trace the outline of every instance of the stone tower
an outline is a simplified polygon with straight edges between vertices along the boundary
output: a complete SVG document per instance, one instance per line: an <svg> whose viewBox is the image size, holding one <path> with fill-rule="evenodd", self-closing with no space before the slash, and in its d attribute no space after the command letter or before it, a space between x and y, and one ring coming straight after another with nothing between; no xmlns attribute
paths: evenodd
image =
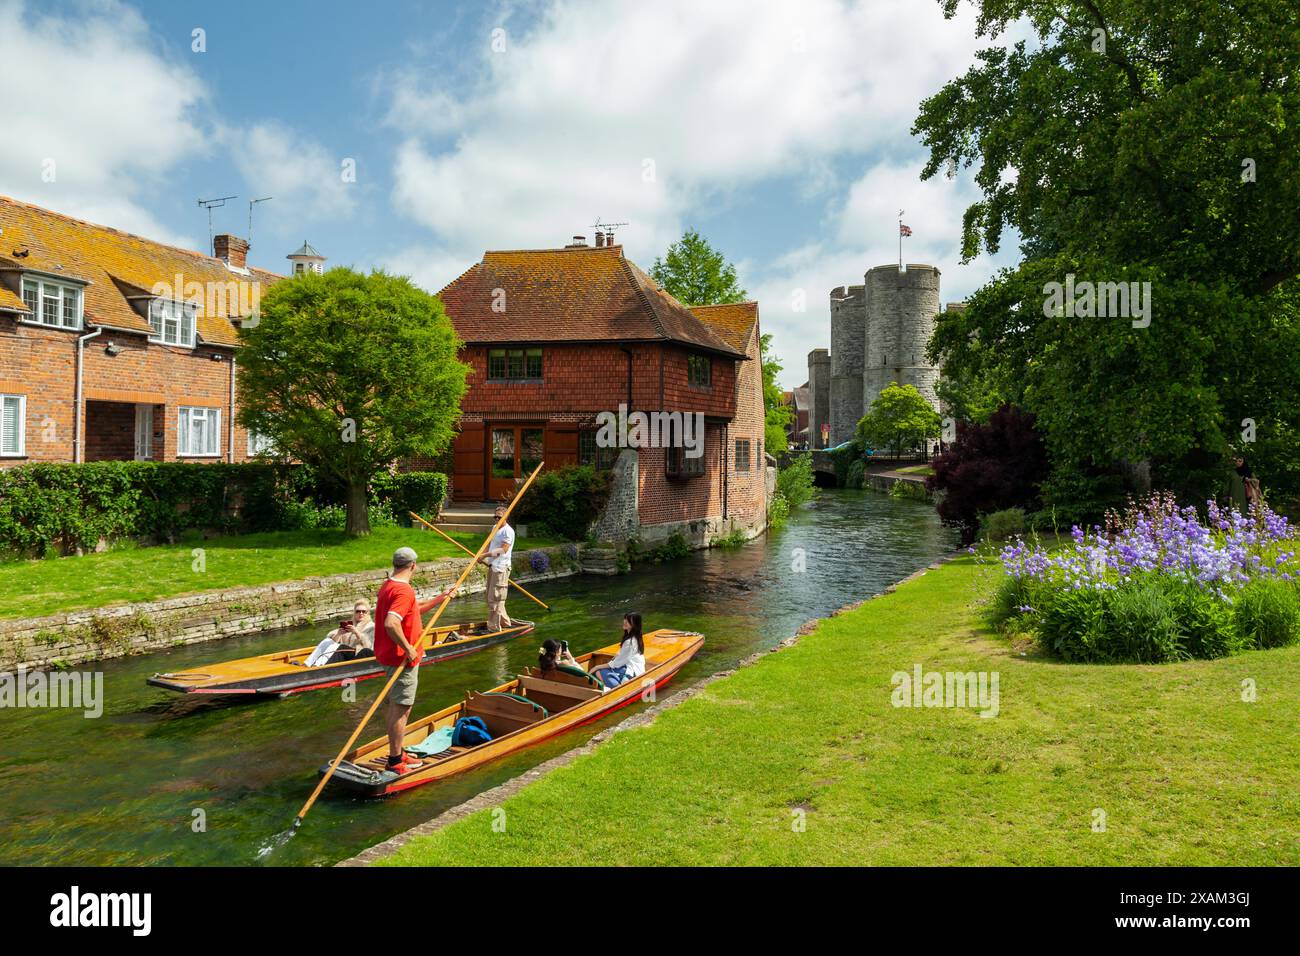
<svg viewBox="0 0 1300 956"><path fill-rule="evenodd" d="M865 303L865 285L838 287L830 293L831 334L830 369L830 446L837 445L854 437L857 423L864 413L864 385L863 374L866 351L865 341L868 321Z"/></svg>
<svg viewBox="0 0 1300 956"><path fill-rule="evenodd" d="M893 382L903 385L912 385L938 410L938 402L935 389L940 370L927 362L925 350L940 310L940 269L930 265L910 264L904 272L892 264L873 268L865 274L866 331L863 370L863 408L867 409L883 389Z"/></svg>
<svg viewBox="0 0 1300 956"><path fill-rule="evenodd" d="M831 359L826 349L815 349L808 354L808 382L810 407L809 428L809 444L811 448L828 447L822 439L822 424L830 422L831 366Z"/></svg>

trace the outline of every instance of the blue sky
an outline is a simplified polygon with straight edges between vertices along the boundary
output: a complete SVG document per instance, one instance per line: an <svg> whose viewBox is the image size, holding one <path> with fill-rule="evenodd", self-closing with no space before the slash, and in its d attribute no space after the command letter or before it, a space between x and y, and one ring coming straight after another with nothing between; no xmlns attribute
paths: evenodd
<svg viewBox="0 0 1300 956"><path fill-rule="evenodd" d="M1013 255L958 263L961 213L976 195L968 174L920 183L924 149L909 133L920 99L963 70L986 40L975 37L970 12L945 22L935 0L796 0L762 4L725 0L475 2L168 2L0 0L0 58L11 103L23 104L0 148L0 193L189 248L207 247L207 220L197 198L239 196L212 214L216 232L247 233L249 198L274 196L255 210L251 263L283 272L285 255L307 238L334 263L397 270L434 292L491 248L547 247L591 231L595 219L629 222L618 234L629 255L646 268L685 227L696 227L735 262L787 367L786 386L804 381L806 352L829 345L827 292L897 257L896 218L900 206L915 234L905 245L906 259L940 266L945 302L963 298ZM356 181L341 175L351 160Z"/></svg>

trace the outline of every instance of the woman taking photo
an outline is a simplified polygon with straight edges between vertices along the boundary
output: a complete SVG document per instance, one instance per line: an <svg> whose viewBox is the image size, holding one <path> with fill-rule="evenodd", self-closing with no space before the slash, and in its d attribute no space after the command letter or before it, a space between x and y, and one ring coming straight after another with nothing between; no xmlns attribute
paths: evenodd
<svg viewBox="0 0 1300 956"><path fill-rule="evenodd" d="M623 619L623 636L619 652L608 664L595 668L591 673L608 688L613 688L628 680L641 676L645 671L644 644L642 633L642 622L640 613L627 613Z"/></svg>

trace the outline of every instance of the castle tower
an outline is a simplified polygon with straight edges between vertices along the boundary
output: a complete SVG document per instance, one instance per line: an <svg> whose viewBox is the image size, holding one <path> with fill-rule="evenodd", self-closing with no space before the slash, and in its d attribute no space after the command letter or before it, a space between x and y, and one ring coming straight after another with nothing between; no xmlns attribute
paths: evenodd
<svg viewBox="0 0 1300 956"><path fill-rule="evenodd" d="M935 390L940 369L927 363L925 350L940 310L940 269L930 265L910 264L904 272L895 264L872 268L865 275L866 327L863 372L863 407L868 408L881 391L893 381L901 385L913 385L937 410L939 406Z"/></svg>
<svg viewBox="0 0 1300 956"><path fill-rule="evenodd" d="M827 447L827 443L822 440L822 425L830 423L831 359L826 349L815 349L808 354L808 381L810 408L809 429L809 446L814 449Z"/></svg>
<svg viewBox="0 0 1300 956"><path fill-rule="evenodd" d="M837 287L830 294L831 329L829 419L831 427L829 445L837 445L854 437L856 426L864 413L864 386L863 373L866 348L867 315L864 285Z"/></svg>
<svg viewBox="0 0 1300 956"><path fill-rule="evenodd" d="M309 271L318 274L323 273L323 264L327 259L305 241L299 250L286 256L293 264L291 275L298 275Z"/></svg>

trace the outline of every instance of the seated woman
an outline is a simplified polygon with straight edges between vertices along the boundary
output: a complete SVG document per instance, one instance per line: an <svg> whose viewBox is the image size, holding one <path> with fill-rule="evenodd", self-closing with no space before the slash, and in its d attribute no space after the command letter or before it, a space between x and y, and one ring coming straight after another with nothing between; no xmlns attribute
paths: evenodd
<svg viewBox="0 0 1300 956"><path fill-rule="evenodd" d="M590 672L608 688L614 688L627 681L640 676L645 672L644 641L642 634L642 622L640 613L627 613L623 620L623 635L619 653L607 664L596 668Z"/></svg>
<svg viewBox="0 0 1300 956"><path fill-rule="evenodd" d="M339 627L329 632L303 663L308 667L321 666L325 664L373 656L374 638L374 623L370 616L370 605L365 599L359 599L354 606L352 620L341 622Z"/></svg>
<svg viewBox="0 0 1300 956"><path fill-rule="evenodd" d="M560 642L553 639L546 639L539 652L539 669L541 677L546 677L559 666L566 665L581 669L580 665L570 653L566 642Z"/></svg>

